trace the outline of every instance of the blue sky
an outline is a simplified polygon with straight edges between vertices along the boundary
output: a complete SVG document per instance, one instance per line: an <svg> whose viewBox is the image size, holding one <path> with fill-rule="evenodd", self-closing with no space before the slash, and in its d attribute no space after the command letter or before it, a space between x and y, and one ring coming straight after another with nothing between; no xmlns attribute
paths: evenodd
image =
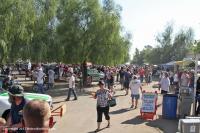
<svg viewBox="0 0 200 133"><path fill-rule="evenodd" d="M117 4L121 5L123 9L122 12L121 16L122 16L121 22L125 29L127 31L131 33L133 37L132 40L133 45L130 51L130 54L133 54L136 47L140 49L140 50L146 45L150 45L155 46L156 44L155 38L158 33L163 31L167 23L174 23L175 32L179 30L180 28L185 27L191 27L194 29L195 35L195 39L200 39L200 0L114 0L116 4Z"/></svg>

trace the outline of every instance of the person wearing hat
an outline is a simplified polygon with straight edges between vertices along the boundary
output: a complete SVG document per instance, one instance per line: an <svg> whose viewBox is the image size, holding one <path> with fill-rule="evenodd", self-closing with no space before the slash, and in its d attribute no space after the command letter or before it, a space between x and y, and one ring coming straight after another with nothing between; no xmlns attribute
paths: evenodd
<svg viewBox="0 0 200 133"><path fill-rule="evenodd" d="M100 89L98 89L94 95L94 98L97 99L97 129L94 131L97 132L100 130L100 126L102 121L102 116L104 112L105 118L108 122L107 128L111 127L110 126L110 123L109 108L108 100L111 99L112 96L111 95L109 92L110 91L104 88L105 84L101 79L98 84L98 85Z"/></svg>
<svg viewBox="0 0 200 133"><path fill-rule="evenodd" d="M24 90L22 86L18 85L14 85L12 86L8 89L9 99L10 104L11 102L11 107L9 116L7 124L8 127L13 129L16 128L16 132L19 133L25 133L25 131L21 129L19 129L23 127L22 121L23 117L22 116L22 112L23 108L27 102L27 101L24 97Z"/></svg>
<svg viewBox="0 0 200 133"><path fill-rule="evenodd" d="M74 96L74 100L77 100L77 95L75 91L75 78L72 71L70 71L69 85L68 95L66 101L69 101L70 100L71 92L72 92Z"/></svg>
<svg viewBox="0 0 200 133"><path fill-rule="evenodd" d="M132 104L130 108L134 108L134 103L135 105L135 109L136 109L138 105L138 101L140 97L140 91L139 93L140 89L142 93L142 86L140 80L139 81L137 77L135 74L130 82L129 86L131 90L131 102Z"/></svg>

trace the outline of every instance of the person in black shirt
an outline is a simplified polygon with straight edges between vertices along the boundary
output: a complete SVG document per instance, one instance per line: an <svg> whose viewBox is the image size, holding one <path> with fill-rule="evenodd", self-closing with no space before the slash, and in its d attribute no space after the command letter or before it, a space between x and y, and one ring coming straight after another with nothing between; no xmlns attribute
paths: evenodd
<svg viewBox="0 0 200 133"><path fill-rule="evenodd" d="M120 78L121 90L125 89L124 88L124 70L122 66L119 72Z"/></svg>

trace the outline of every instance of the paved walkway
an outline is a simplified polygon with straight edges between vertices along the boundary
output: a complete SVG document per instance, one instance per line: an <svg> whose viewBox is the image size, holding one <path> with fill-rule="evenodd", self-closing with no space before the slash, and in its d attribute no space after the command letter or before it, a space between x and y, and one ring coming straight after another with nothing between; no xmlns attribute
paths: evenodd
<svg viewBox="0 0 200 133"><path fill-rule="evenodd" d="M107 123L104 118L101 127L104 129L99 132L102 133L133 133L131 132L138 133L176 133L178 120L168 120L162 119L161 114L161 108L162 110L161 101L162 99L160 95L158 99L159 109L158 107L157 115L154 120L150 121L142 120L139 115L140 115L140 109L130 109L131 103L130 96L124 96L125 92L120 90L119 88L116 88L117 92L116 94L117 98L117 106L110 108L111 124L111 128L105 128ZM86 93L80 93L79 98L78 96L78 101L74 101L64 102L63 100L66 98L64 94L60 97L54 99L54 103L65 104L67 105L67 111L63 118L56 122L55 129L50 132L53 133L93 133L96 128L96 100L91 97L90 93L98 88L94 87L95 88L86 89ZM143 88L148 91L154 91L151 86L144 86ZM141 100L140 103L141 105Z"/></svg>

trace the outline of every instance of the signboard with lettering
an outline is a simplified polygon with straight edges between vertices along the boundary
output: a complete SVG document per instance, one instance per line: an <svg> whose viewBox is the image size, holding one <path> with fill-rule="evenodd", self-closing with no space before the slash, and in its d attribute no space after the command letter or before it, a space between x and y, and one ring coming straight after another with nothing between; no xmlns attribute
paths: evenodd
<svg viewBox="0 0 200 133"><path fill-rule="evenodd" d="M141 112L145 112L149 113L147 112L151 113L155 112L156 107L155 109L156 104L157 94L155 93L143 93L142 100L142 105Z"/></svg>

